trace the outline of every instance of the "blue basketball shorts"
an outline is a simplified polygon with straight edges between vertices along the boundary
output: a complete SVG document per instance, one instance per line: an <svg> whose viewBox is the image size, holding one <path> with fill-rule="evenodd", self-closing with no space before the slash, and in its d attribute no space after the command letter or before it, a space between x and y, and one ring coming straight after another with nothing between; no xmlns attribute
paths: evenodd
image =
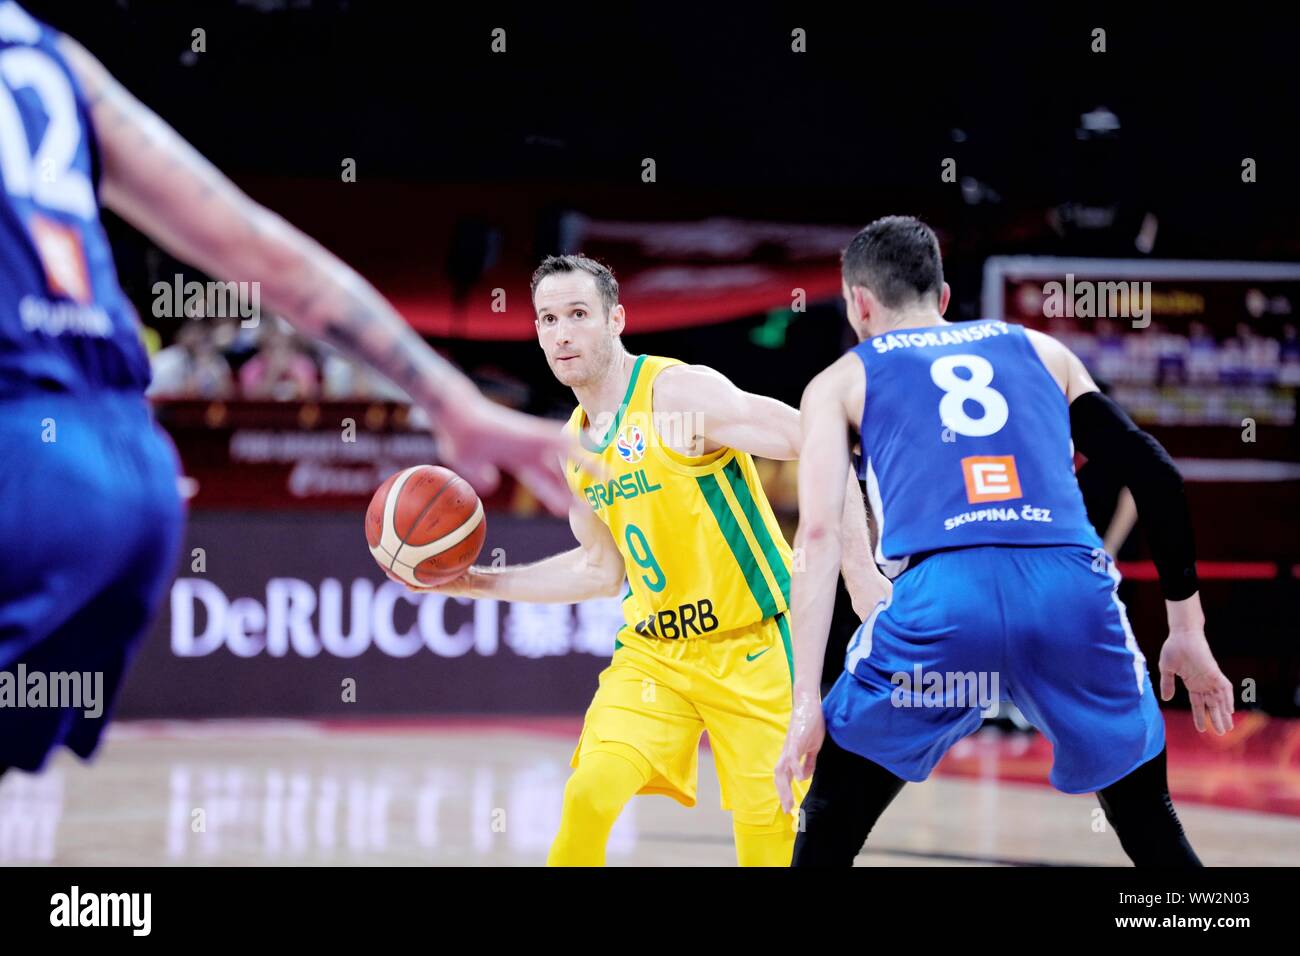
<svg viewBox="0 0 1300 956"><path fill-rule="evenodd" d="M1108 555L1084 546L1016 547L991 546L936 552L898 577L888 604L882 601L849 641L845 670L823 702L827 731L839 746L866 757L907 781L924 781L953 743L977 730L999 700L1010 700L1053 744L1052 786L1066 793L1090 793L1112 784L1159 754L1165 743L1164 724L1144 659L1117 594L1119 575Z"/></svg>
<svg viewBox="0 0 1300 956"><path fill-rule="evenodd" d="M99 390L77 394L51 391L0 399L0 630L0 683L0 732L0 766L39 771L51 751L62 743L84 758L97 748L126 668L176 569L185 515L177 484L179 465L174 446L155 421L147 400L140 393ZM78 706L56 706L72 698L68 683L56 694L57 675L87 675L86 692L98 698Z"/></svg>

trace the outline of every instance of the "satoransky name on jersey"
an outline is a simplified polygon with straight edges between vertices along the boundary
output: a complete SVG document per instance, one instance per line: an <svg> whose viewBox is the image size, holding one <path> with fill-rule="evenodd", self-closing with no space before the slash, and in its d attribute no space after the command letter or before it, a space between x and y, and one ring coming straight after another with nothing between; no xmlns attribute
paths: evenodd
<svg viewBox="0 0 1300 956"><path fill-rule="evenodd" d="M910 348L931 347L972 343L986 338L1010 334L1008 323L999 321L973 325L968 328L956 328L937 331L889 333L874 337L870 341L874 349L881 354L897 349Z"/></svg>

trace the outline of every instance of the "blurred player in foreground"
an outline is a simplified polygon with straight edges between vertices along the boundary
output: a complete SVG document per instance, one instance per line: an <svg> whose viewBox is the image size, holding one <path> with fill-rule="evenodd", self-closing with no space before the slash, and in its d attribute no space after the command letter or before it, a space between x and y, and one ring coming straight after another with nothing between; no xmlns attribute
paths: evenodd
<svg viewBox="0 0 1300 956"><path fill-rule="evenodd" d="M941 318L949 299L936 237L924 223L909 217L888 217L865 227L843 252L843 293L859 345L811 381L802 398L803 454L800 459L798 548L806 549L808 567L793 591L797 699L788 738L775 775L786 806L791 805L790 782L815 772L795 853L795 865L851 865L878 817L907 781L924 781L952 744L981 727L981 709L998 701L963 699L973 676L993 675L1002 693L1053 743L1052 785L1067 794L1095 792L1126 853L1138 865L1199 866L1173 808L1167 785L1164 721L1118 592L1119 574L1088 521L1072 466L1071 438L1083 455L1112 467L1131 490L1148 533L1166 602L1170 632L1159 661L1162 698L1171 699L1176 675L1186 683L1198 731L1211 724L1220 735L1232 727L1233 689L1214 661L1204 633L1189 516L1180 474L1163 449L1099 391L1076 356L1050 336L997 320L952 324ZM841 550L839 527L847 425L860 430L864 476L879 529L876 558L894 586L850 642L843 672L822 705L819 684Z"/></svg>
<svg viewBox="0 0 1300 956"><path fill-rule="evenodd" d="M498 468L510 469L556 513L566 513L571 496L556 458L575 447L559 426L509 411L486 400L465 376L441 359L358 274L276 215L251 200L122 87L83 48L30 17L16 2L0 1L0 500L0 678L0 754L0 768L39 769L60 742L86 758L95 750L125 668L176 566L183 527L176 455L143 397L150 371L134 312L120 288L99 214L101 201L171 253L218 278L260 283L263 299L302 332L364 360L402 387L431 417L447 461L483 491L495 484ZM55 706L53 675L73 672L103 681L93 707ZM11 699L16 674L24 675L22 707Z"/></svg>
<svg viewBox="0 0 1300 956"><path fill-rule="evenodd" d="M512 601L569 603L619 594L627 577L623 627L589 710L565 791L560 829L547 860L552 865L603 865L608 835L624 805L637 793L663 793L690 807L695 803L700 735L707 730L720 777L723 808L731 810L737 857L740 865L788 865L793 848L795 823L780 806L771 776L790 717L792 668L788 604L793 558L759 482L750 454L788 461L799 454L799 413L780 401L742 391L716 371L666 358L628 354L620 340L626 317L612 272L594 260L569 255L545 259L532 281L538 338L553 373L579 400L568 426L610 474L605 481L570 461L567 474L578 497L569 516L579 547L531 565L475 568L439 592ZM858 572L845 579L858 607L871 607L884 582L871 561L861 494L845 495L846 485L858 488L845 461L837 472L846 554Z"/></svg>

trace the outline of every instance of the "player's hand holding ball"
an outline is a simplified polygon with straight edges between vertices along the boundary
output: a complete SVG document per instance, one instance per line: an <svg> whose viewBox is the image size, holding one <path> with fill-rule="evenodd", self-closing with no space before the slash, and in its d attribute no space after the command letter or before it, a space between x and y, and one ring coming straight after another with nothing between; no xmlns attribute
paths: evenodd
<svg viewBox="0 0 1300 956"><path fill-rule="evenodd" d="M475 580L475 569L467 569L465 573L450 581L435 586L413 585L409 583L381 565L381 568L389 579L403 586L409 591L419 593L438 593L451 597L477 598L482 596L481 590Z"/></svg>
<svg viewBox="0 0 1300 956"><path fill-rule="evenodd" d="M372 555L388 577L414 591L436 591L450 595L469 594L472 584L469 568L483 547L487 523L480 498L465 480L447 468L425 465L405 469L389 477L376 491L367 510L365 522L366 539Z"/></svg>

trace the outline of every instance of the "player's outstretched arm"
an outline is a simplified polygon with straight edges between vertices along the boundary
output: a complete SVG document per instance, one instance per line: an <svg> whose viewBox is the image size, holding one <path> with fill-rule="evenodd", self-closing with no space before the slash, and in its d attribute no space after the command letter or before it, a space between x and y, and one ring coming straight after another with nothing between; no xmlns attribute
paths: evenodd
<svg viewBox="0 0 1300 956"><path fill-rule="evenodd" d="M498 466L514 472L556 515L566 513L571 498L558 460L574 450L559 425L508 410L487 400L461 372L437 355L370 284L335 256L273 212L253 201L158 117L121 86L92 55L70 38L62 37L60 49L88 98L103 165L101 198L106 205L175 256L220 279L259 282L263 299L302 333L335 346L364 361L397 384L432 417L446 459L482 492L496 486Z"/></svg>
<svg viewBox="0 0 1300 956"><path fill-rule="evenodd" d="M845 430L852 418L845 410L855 399L859 410L866 382L858 357L848 354L813 379L805 389L800 407L802 455L799 460L798 479L799 522L793 547L803 560L803 571L792 576L791 618L794 658L794 700L787 740L776 769L776 786L786 813L793 807L791 780L810 777L825 734L820 691L822 664L833 613L835 580L841 566L843 541L842 523L850 462Z"/></svg>
<svg viewBox="0 0 1300 956"><path fill-rule="evenodd" d="M598 597L616 596L621 592L625 576L624 562L606 526L595 517L587 503L574 500L569 513L570 525L579 543L579 547L530 564L508 565L502 567L474 566L454 582L438 587L411 590L430 590L455 596L539 603L574 603Z"/></svg>
<svg viewBox="0 0 1300 956"><path fill-rule="evenodd" d="M1062 388L1069 403L1072 435L1077 450L1117 475L1130 490L1148 539L1166 603L1169 633L1159 659L1161 698L1172 700L1176 677L1182 679L1188 691L1195 725L1203 733L1209 725L1220 735L1232 729L1235 705L1232 685L1216 663L1205 635L1205 620L1199 596L1192 524L1182 477L1170 456L1155 438L1139 428L1115 402L1101 393L1081 361L1069 349L1048 335L1031 331L1030 338L1042 360Z"/></svg>
<svg viewBox="0 0 1300 956"><path fill-rule="evenodd" d="M704 366L677 366L665 371L656 382L655 413L665 415L669 428L681 421L688 430L687 436L702 442L704 452L724 446L774 460L798 459L803 440L800 412L776 399L744 391L719 372ZM860 491L850 469L846 468L845 509L842 518L844 550L843 577L858 614L868 613L889 586L870 558L869 533Z"/></svg>

